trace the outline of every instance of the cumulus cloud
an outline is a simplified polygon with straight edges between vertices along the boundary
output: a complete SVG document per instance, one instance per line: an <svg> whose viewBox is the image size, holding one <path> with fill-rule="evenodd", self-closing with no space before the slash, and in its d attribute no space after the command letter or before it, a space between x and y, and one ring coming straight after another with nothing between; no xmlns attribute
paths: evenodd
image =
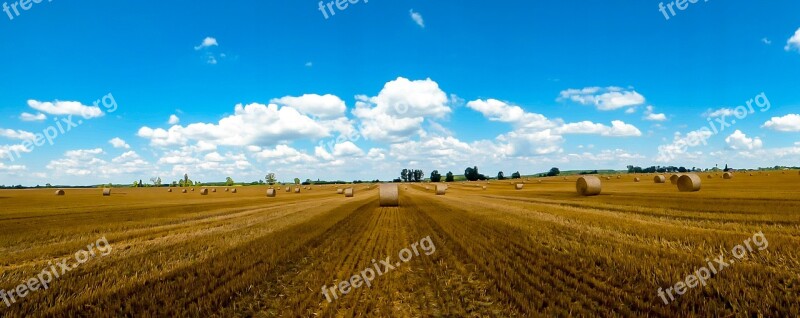
<svg viewBox="0 0 800 318"><path fill-rule="evenodd" d="M518 127L546 129L555 127L556 123L552 122L543 115L524 111L521 107L513 105L494 99L478 100L468 102L467 107L479 112L491 121L510 123Z"/></svg>
<svg viewBox="0 0 800 318"><path fill-rule="evenodd" d="M598 87L588 87L581 89L568 89L561 92L557 100L558 102L571 101L583 105L595 106L598 110L607 111L616 110L622 108L637 106L645 103L645 97L634 90L628 90L618 87L608 87L604 88Z"/></svg>
<svg viewBox="0 0 800 318"><path fill-rule="evenodd" d="M305 94L305 95L298 97L287 96L282 98L270 100L270 102L279 105L293 107L305 115L325 119L330 119L344 116L346 109L346 105L344 101L337 96L328 94L324 95L310 94Z"/></svg>
<svg viewBox="0 0 800 318"><path fill-rule="evenodd" d="M405 78L400 77L395 80L388 82L376 97L357 96L356 108L352 112L361 122L359 129L365 138L380 141L398 142L406 140L413 135L423 135L422 126L426 119L434 119L443 118L452 112L447 94L439 88L438 84L431 79L411 81Z"/></svg>
<svg viewBox="0 0 800 318"><path fill-rule="evenodd" d="M413 21L419 26L422 28L425 28L425 25L424 20L421 14L417 12L416 13L413 9L411 10L410 11L410 16Z"/></svg>
<svg viewBox="0 0 800 318"><path fill-rule="evenodd" d="M695 159L702 153L698 152L691 152L689 148L705 144L707 141L713 134L709 129L702 129L690 132L685 136L678 132L675 133L672 143L659 146L656 161L661 162L671 162L677 158L686 159Z"/></svg>
<svg viewBox="0 0 800 318"><path fill-rule="evenodd" d="M585 121L565 124L559 127L556 131L561 134L594 134L609 137L634 137L642 135L641 131L636 127L619 120L613 120L611 126L607 126L602 124Z"/></svg>
<svg viewBox="0 0 800 318"><path fill-rule="evenodd" d="M30 122L39 121L43 121L47 119L46 115L42 113L33 114L25 112L24 112L20 114L19 119L23 121Z"/></svg>
<svg viewBox="0 0 800 318"><path fill-rule="evenodd" d="M194 47L196 51L197 50L200 50L214 46L218 46L218 43L216 38L212 37L206 37L201 43L200 45Z"/></svg>
<svg viewBox="0 0 800 318"><path fill-rule="evenodd" d="M149 139L152 145L162 147L188 144L191 141L202 141L215 146L266 146L299 139L310 139L326 137L330 135L330 130L314 120L302 114L297 110L291 107L279 107L274 104L266 105L254 103L245 106L241 104L236 105L233 115L223 118L217 124L205 123L196 123L185 126L175 125L166 130L159 128L154 129L146 126L139 129L138 136Z"/></svg>
<svg viewBox="0 0 800 318"><path fill-rule="evenodd" d="M44 102L33 100L28 100L28 106L43 113L51 115L68 115L81 116L87 119L100 117L104 115L104 112L97 106L87 106L75 101L66 101Z"/></svg>
<svg viewBox="0 0 800 318"><path fill-rule="evenodd" d="M109 142L114 148L118 148L129 149L130 147L125 141L118 137L112 138L114 139L109 140Z"/></svg>
<svg viewBox="0 0 800 318"><path fill-rule="evenodd" d="M800 28L798 28L795 32L793 36L788 39L785 48L786 51L796 50L796 51L800 52Z"/></svg>
<svg viewBox="0 0 800 318"><path fill-rule="evenodd" d="M757 137L753 138L748 138L744 133L739 130L737 130L725 139L726 142L729 148L735 150L754 150L762 148L763 144L760 138Z"/></svg>
<svg viewBox="0 0 800 318"><path fill-rule="evenodd" d="M655 113L654 108L653 106L647 106L644 115L645 115L643 119L649 121L665 121L667 120L667 116L665 114L661 113Z"/></svg>
<svg viewBox="0 0 800 318"><path fill-rule="evenodd" d="M169 116L168 123L168 124L173 125L177 125L179 122L180 124L180 119L177 115L173 114Z"/></svg>
<svg viewBox="0 0 800 318"><path fill-rule="evenodd" d="M772 130L784 132L800 132L800 114L789 114L782 117L773 117L768 121L764 123L763 128L767 128Z"/></svg>
<svg viewBox="0 0 800 318"><path fill-rule="evenodd" d="M63 158L51 161L47 164L46 168L53 171L54 175L81 176L92 176L106 178L150 172L152 168L150 164L133 151L129 151L108 161L99 157L105 152L100 148L93 149L81 149L68 151L64 154Z"/></svg>
<svg viewBox="0 0 800 318"><path fill-rule="evenodd" d="M28 140L33 141L36 137L34 133L29 132L21 130L5 129L0 129L0 137L11 139L20 140Z"/></svg>

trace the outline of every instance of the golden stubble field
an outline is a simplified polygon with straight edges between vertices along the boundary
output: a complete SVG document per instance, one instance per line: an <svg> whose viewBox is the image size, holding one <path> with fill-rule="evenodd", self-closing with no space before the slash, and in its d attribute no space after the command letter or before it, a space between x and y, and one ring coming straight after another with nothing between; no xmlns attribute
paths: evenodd
<svg viewBox="0 0 800 318"><path fill-rule="evenodd" d="M430 184L400 185L400 207L380 208L377 188L359 184L352 199L336 194L336 186L316 186L299 194L278 191L276 198L266 198L266 187L239 187L236 194L220 190L203 197L197 192L166 192L166 188L114 189L111 197L102 197L102 189L66 190L66 196L56 197L53 190L0 190L0 289L11 290L64 258L74 262L74 254L104 236L113 248L108 256L96 257L52 281L48 290L33 291L8 307L0 301L0 317L124 316L323 317L377 316L394 317L445 316L735 316L800 316L800 174L794 172L749 175L740 173L732 180L702 176L703 190L693 193L680 193L672 184L653 184L653 175L628 175L603 181L603 194L593 197L579 197L574 191L576 176L526 180L523 190L515 190L512 181L453 183L445 196L436 196ZM767 249L755 251L665 306L657 291L674 285L719 255L761 231L769 242ZM398 252L428 235L437 249L430 255L422 254L371 282L371 288L361 287L329 303L321 292L322 286L332 286L373 265L372 259L397 258Z"/></svg>

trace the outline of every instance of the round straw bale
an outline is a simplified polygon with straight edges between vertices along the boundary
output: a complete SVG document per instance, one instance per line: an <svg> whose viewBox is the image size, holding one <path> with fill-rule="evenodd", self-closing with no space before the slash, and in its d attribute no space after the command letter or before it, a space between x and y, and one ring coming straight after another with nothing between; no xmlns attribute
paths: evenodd
<svg viewBox="0 0 800 318"><path fill-rule="evenodd" d="M662 175L658 175L654 177L654 182L657 183L662 183L662 184L666 182L666 177Z"/></svg>
<svg viewBox="0 0 800 318"><path fill-rule="evenodd" d="M182 189L182 193L187 193L187 189Z"/></svg>
<svg viewBox="0 0 800 318"><path fill-rule="evenodd" d="M276 197L276 193L277 193L276 189L272 188L271 188L266 191L267 198L268 197Z"/></svg>
<svg viewBox="0 0 800 318"><path fill-rule="evenodd" d="M229 192L229 189L227 188L225 188L225 192Z"/></svg>
<svg viewBox="0 0 800 318"><path fill-rule="evenodd" d="M214 190L213 188L211 192L216 193L217 191L217 190L215 187Z"/></svg>
<svg viewBox="0 0 800 318"><path fill-rule="evenodd" d="M542 183L542 180L538 180L538 183Z"/></svg>
<svg viewBox="0 0 800 318"><path fill-rule="evenodd" d="M723 174L723 178L726 179L731 179L733 178L733 174L729 172L726 172Z"/></svg>
<svg viewBox="0 0 800 318"><path fill-rule="evenodd" d="M712 179L714 177L712 175L708 175L707 177L708 179Z"/></svg>
<svg viewBox="0 0 800 318"><path fill-rule="evenodd" d="M674 174L670 176L670 182L674 185L676 185L678 180L680 177L680 175Z"/></svg>
<svg viewBox="0 0 800 318"><path fill-rule="evenodd" d="M518 190L522 190L524 186L524 185L525 184L519 183L515 185L515 189Z"/></svg>
<svg viewBox="0 0 800 318"><path fill-rule="evenodd" d="M231 193L235 193L233 194L237 193L237 189L233 189L232 188Z"/></svg>
<svg viewBox="0 0 800 318"><path fill-rule="evenodd" d="M65 195L65 191L61 189L59 189L55 191L55 195L58 196L63 196Z"/></svg>
<svg viewBox="0 0 800 318"><path fill-rule="evenodd" d="M294 192L295 193L301 193L301 188L299 187L295 187Z"/></svg>
<svg viewBox="0 0 800 318"><path fill-rule="evenodd" d="M344 193L345 195L345 197L354 197L354 188L350 187L350 188L345 189Z"/></svg>
<svg viewBox="0 0 800 318"><path fill-rule="evenodd" d="M208 195L209 192L208 189L204 188L200 190L200 194L203 195Z"/></svg>
<svg viewBox="0 0 800 318"><path fill-rule="evenodd" d="M338 189L337 190L337 194L342 194L344 193L344 189L340 188Z"/></svg>
<svg viewBox="0 0 800 318"><path fill-rule="evenodd" d="M621 175L620 177L618 174L617 179L621 179Z"/></svg>
<svg viewBox="0 0 800 318"><path fill-rule="evenodd" d="M379 199L381 207L395 207L399 206L399 202L398 187L396 184L381 184L379 191Z"/></svg>
<svg viewBox="0 0 800 318"><path fill-rule="evenodd" d="M191 191L194 192L196 190L193 188L191 188Z"/></svg>
<svg viewBox="0 0 800 318"><path fill-rule="evenodd" d="M611 180L611 177L606 177L606 180Z"/></svg>
<svg viewBox="0 0 800 318"><path fill-rule="evenodd" d="M576 185L576 189L579 194L585 196L593 196L597 195L601 193L602 184L600 179L595 176L582 176L577 180Z"/></svg>
<svg viewBox="0 0 800 318"><path fill-rule="evenodd" d="M285 192L290 193L291 191L291 187L286 187Z"/></svg>
<svg viewBox="0 0 800 318"><path fill-rule="evenodd" d="M678 189L682 192L695 192L701 190L701 179L698 175L694 174L686 174L680 176L678 182L677 181Z"/></svg>
<svg viewBox="0 0 800 318"><path fill-rule="evenodd" d="M111 189L109 188L104 188L102 194L103 192L103 196L111 196Z"/></svg>
<svg viewBox="0 0 800 318"><path fill-rule="evenodd" d="M641 179L637 177L635 179L634 177L634 182L638 183L639 181L640 183Z"/></svg>
<svg viewBox="0 0 800 318"><path fill-rule="evenodd" d="M171 192L169 193L173 192L173 189L170 188L170 190L169 188L167 192Z"/></svg>
<svg viewBox="0 0 800 318"><path fill-rule="evenodd" d="M483 190L487 190L487 186L483 186L483 188L482 186Z"/></svg>
<svg viewBox="0 0 800 318"><path fill-rule="evenodd" d="M436 187L436 195L445 195L448 188L448 186L444 184L437 184Z"/></svg>

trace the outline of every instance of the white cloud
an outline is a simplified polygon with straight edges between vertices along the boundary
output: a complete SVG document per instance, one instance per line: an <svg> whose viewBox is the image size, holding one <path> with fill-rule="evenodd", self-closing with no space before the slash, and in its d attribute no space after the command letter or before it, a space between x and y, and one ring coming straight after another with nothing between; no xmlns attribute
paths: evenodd
<svg viewBox="0 0 800 318"><path fill-rule="evenodd" d="M309 67L313 67L313 62L312 62L308 61L310 62L305 63L305 66L311 68Z"/></svg>
<svg viewBox="0 0 800 318"><path fill-rule="evenodd" d="M272 149L263 150L255 155L255 157L263 161L267 161L271 164L304 164L302 165L312 164L318 162L317 159L312 156L286 145L279 145Z"/></svg>
<svg viewBox="0 0 800 318"><path fill-rule="evenodd" d="M0 172L7 173L14 173L21 172L27 170L26 166L22 165L6 165L2 162L0 162Z"/></svg>
<svg viewBox="0 0 800 318"><path fill-rule="evenodd" d="M108 141L114 148L119 148L130 149L130 146L123 140L120 138L116 137Z"/></svg>
<svg viewBox="0 0 800 318"><path fill-rule="evenodd" d="M708 110L705 114L704 112L704 117L712 118L723 117L728 117L736 115L736 111L732 109L728 108L719 108L721 109L713 110Z"/></svg>
<svg viewBox="0 0 800 318"><path fill-rule="evenodd" d="M360 129L361 135L368 139L394 142L405 141L414 134L424 135L421 125L427 119L443 118L451 113L448 96L439 88L438 84L430 79L411 81L405 78L400 77L395 80L388 82L376 97L357 96L356 108L352 112L361 122Z"/></svg>
<svg viewBox="0 0 800 318"><path fill-rule="evenodd" d="M20 144L16 145L4 145L0 146L0 159L8 159L12 161L21 156L20 153L28 153L32 152L33 148L27 148Z"/></svg>
<svg viewBox="0 0 800 318"><path fill-rule="evenodd" d="M194 48L195 50L199 50L210 47L214 46L218 46L218 43L216 38L210 37L206 37L199 46L195 46Z"/></svg>
<svg viewBox="0 0 800 318"><path fill-rule="evenodd" d="M168 123L168 124L173 125L177 125L179 122L180 124L180 119L177 115L173 114L169 116Z"/></svg>
<svg viewBox="0 0 800 318"><path fill-rule="evenodd" d="M310 94L305 94L305 95L298 97L287 96L282 98L270 100L270 103L292 107L301 112L302 114L324 119L328 119L342 117L347 109L344 101L337 96L328 94L324 95Z"/></svg>
<svg viewBox="0 0 800 318"><path fill-rule="evenodd" d="M410 16L413 21L418 25L423 28L425 28L424 20L421 14L417 12L416 13L413 9L411 10L410 11Z"/></svg>
<svg viewBox="0 0 800 318"><path fill-rule="evenodd" d="M772 41L767 38L762 38L762 42L767 45L771 45L772 43Z"/></svg>
<svg viewBox="0 0 800 318"><path fill-rule="evenodd" d="M788 39L785 48L786 51L796 50L800 53L800 28L798 28L794 35Z"/></svg>
<svg viewBox="0 0 800 318"><path fill-rule="evenodd" d="M655 113L654 111L654 107L652 106L647 106L644 115L645 115L643 119L649 121L665 121L667 120L667 116L665 114L661 113Z"/></svg>
<svg viewBox="0 0 800 318"><path fill-rule="evenodd" d="M642 135L641 131L636 127L618 120L614 120L611 127L602 124L585 121L565 124L557 128L556 131L560 134L594 134L609 137L634 137Z"/></svg>
<svg viewBox="0 0 800 318"><path fill-rule="evenodd" d="M616 110L622 108L637 106L646 102L645 97L633 90L628 90L618 87L608 87L604 88L596 87L589 87L581 89L568 89L561 92L557 102L569 101L584 105L594 105L598 110L605 111Z"/></svg>
<svg viewBox="0 0 800 318"><path fill-rule="evenodd" d="M670 162L678 158L683 159L697 159L702 153L697 151L695 152L690 152L690 148L705 144L707 141L713 134L709 129L702 129L690 132L684 136L680 133L676 132L672 143L659 146L656 161L661 162Z"/></svg>
<svg viewBox="0 0 800 318"><path fill-rule="evenodd" d="M540 114L530 113L525 112L521 107L512 105L495 99L489 99L487 100L477 100L468 102L467 107L479 112L491 121L495 121L507 123L511 123L519 127L544 129L554 127L556 124Z"/></svg>
<svg viewBox="0 0 800 318"><path fill-rule="evenodd" d="M154 129L147 127L142 127L138 132L138 136L149 139L152 145L162 147L187 144L191 141L201 141L216 146L248 146L252 145L261 146L278 144L284 141L290 141L302 139L310 139L326 137L330 135L330 129L302 114L292 107L284 107L280 108L275 104L266 105L254 103L244 106L240 104L236 105L234 115L223 118L217 124L203 123L196 123L185 126L175 125L166 130L160 128Z"/></svg>
<svg viewBox="0 0 800 318"><path fill-rule="evenodd" d="M9 139L24 140L29 140L33 141L36 137L34 133L29 132L21 130L4 129L0 128L0 137L4 137Z"/></svg>
<svg viewBox="0 0 800 318"><path fill-rule="evenodd" d="M79 115L87 119L99 117L105 115L99 107L82 105L80 102L68 101L42 102L34 100L28 100L28 106L43 113L51 115L73 115L77 116Z"/></svg>
<svg viewBox="0 0 800 318"><path fill-rule="evenodd" d="M132 151L129 151L117 157L113 158L110 162L98 157L105 152L99 148L94 149L82 149L67 151L62 159L54 160L47 164L46 168L53 171L52 175L59 176L77 176L81 177L90 176L102 178L111 178L125 175L128 176L151 172L152 168L149 163L142 159L139 155Z"/></svg>
<svg viewBox="0 0 800 318"><path fill-rule="evenodd" d="M789 114L782 117L774 117L770 120L764 123L762 127L778 131L785 132L800 132L800 114Z"/></svg>
<svg viewBox="0 0 800 318"><path fill-rule="evenodd" d="M763 144L760 138L757 137L753 138L749 138L743 133L739 130L737 130L725 139L726 142L729 148L735 150L754 150L762 148Z"/></svg>
<svg viewBox="0 0 800 318"><path fill-rule="evenodd" d="M345 156L343 157L362 156L364 153L362 149L361 149L352 142L348 141L342 143L336 144L334 147L333 155L337 157Z"/></svg>
<svg viewBox="0 0 800 318"><path fill-rule="evenodd" d="M33 114L25 112L24 112L20 114L19 119L23 121L29 122L38 121L43 121L47 119L46 115L42 113Z"/></svg>

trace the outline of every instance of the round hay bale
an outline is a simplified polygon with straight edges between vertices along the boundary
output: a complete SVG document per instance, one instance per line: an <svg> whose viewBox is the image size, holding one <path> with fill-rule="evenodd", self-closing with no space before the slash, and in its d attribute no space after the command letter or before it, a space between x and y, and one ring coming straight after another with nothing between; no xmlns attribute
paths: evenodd
<svg viewBox="0 0 800 318"><path fill-rule="evenodd" d="M658 175L654 177L654 182L658 184L661 184L666 183L666 177L662 175Z"/></svg>
<svg viewBox="0 0 800 318"><path fill-rule="evenodd" d="M193 188L191 188L191 191L194 192L196 190Z"/></svg>
<svg viewBox="0 0 800 318"><path fill-rule="evenodd" d="M102 193L104 197L105 196L111 196L111 189L109 188L104 188Z"/></svg>
<svg viewBox="0 0 800 318"><path fill-rule="evenodd" d="M338 190L337 188L337 194L344 194L344 189L339 188Z"/></svg>
<svg viewBox="0 0 800 318"><path fill-rule="evenodd" d="M267 198L268 197L276 197L276 193L277 193L276 189L272 188L271 188L266 191Z"/></svg>
<svg viewBox="0 0 800 318"><path fill-rule="evenodd" d="M59 189L55 191L55 195L58 196L63 196L65 195L65 191L61 189Z"/></svg>
<svg viewBox="0 0 800 318"><path fill-rule="evenodd" d="M167 192L171 193L172 191L173 193L173 189L170 188L170 190L169 188Z"/></svg>
<svg viewBox="0 0 800 318"><path fill-rule="evenodd" d="M182 189L182 193L187 193L187 189Z"/></svg>
<svg viewBox="0 0 800 318"><path fill-rule="evenodd" d="M754 175L751 173L748 175L752 177Z"/></svg>
<svg viewBox="0 0 800 318"><path fill-rule="evenodd" d="M621 179L621 176L617 176L617 179Z"/></svg>
<svg viewBox="0 0 800 318"><path fill-rule="evenodd" d="M723 178L726 179L731 179L733 178L733 174L729 172L726 172L723 174Z"/></svg>
<svg viewBox="0 0 800 318"><path fill-rule="evenodd" d="M707 177L708 179L712 179L714 177L712 175L708 175Z"/></svg>
<svg viewBox="0 0 800 318"><path fill-rule="evenodd" d="M231 192L232 193L234 194L237 193L237 189L232 189Z"/></svg>
<svg viewBox="0 0 800 318"><path fill-rule="evenodd" d="M208 195L209 192L208 189L204 188L200 190L200 194L203 195Z"/></svg>
<svg viewBox="0 0 800 318"><path fill-rule="evenodd" d="M524 185L525 184L519 183L515 185L515 189L518 190L522 190L524 186Z"/></svg>
<svg viewBox="0 0 800 318"><path fill-rule="evenodd" d="M213 188L211 192L213 193L216 193L217 191L217 189L215 188L214 189Z"/></svg>
<svg viewBox="0 0 800 318"><path fill-rule="evenodd" d="M349 188L345 189L344 193L345 197L354 197L354 188L350 187L352 188Z"/></svg>
<svg viewBox="0 0 800 318"><path fill-rule="evenodd" d="M290 193L291 193L291 187L286 187L285 192Z"/></svg>
<svg viewBox="0 0 800 318"><path fill-rule="evenodd" d="M295 187L294 192L295 193L301 193L301 188L299 187Z"/></svg>
<svg viewBox="0 0 800 318"><path fill-rule="evenodd" d="M681 175L674 174L670 176L670 180L671 184L676 185Z"/></svg>
<svg viewBox="0 0 800 318"><path fill-rule="evenodd" d="M678 182L677 181L678 189L682 192L698 192L701 188L701 179L698 175L694 174L686 174L681 176L680 175Z"/></svg>
<svg viewBox="0 0 800 318"><path fill-rule="evenodd" d="M583 176L578 179L576 183L576 189L578 193L583 196L593 196L601 194L602 185L601 180L595 176Z"/></svg>
<svg viewBox="0 0 800 318"><path fill-rule="evenodd" d="M638 183L642 180L640 178L636 177L635 179L634 177L634 182Z"/></svg>
<svg viewBox="0 0 800 318"><path fill-rule="evenodd" d="M606 180L610 180L613 178L610 177L606 177Z"/></svg>
<svg viewBox="0 0 800 318"><path fill-rule="evenodd" d="M538 183L542 183L542 180L538 180Z"/></svg>
<svg viewBox="0 0 800 318"><path fill-rule="evenodd" d="M484 189L482 190L486 190L489 188L486 186L481 187Z"/></svg>
<svg viewBox="0 0 800 318"><path fill-rule="evenodd" d="M227 188L223 189L226 191L224 192L229 192L229 189Z"/></svg>
<svg viewBox="0 0 800 318"><path fill-rule="evenodd" d="M395 207L399 206L399 201L398 186L395 184L381 184L379 191L379 199L381 207Z"/></svg>
<svg viewBox="0 0 800 318"><path fill-rule="evenodd" d="M445 195L448 188L448 186L444 184L437 184L436 187L436 195Z"/></svg>
<svg viewBox="0 0 800 318"><path fill-rule="evenodd" d="M430 190L430 188L431 187L427 186L426 185L425 190Z"/></svg>

